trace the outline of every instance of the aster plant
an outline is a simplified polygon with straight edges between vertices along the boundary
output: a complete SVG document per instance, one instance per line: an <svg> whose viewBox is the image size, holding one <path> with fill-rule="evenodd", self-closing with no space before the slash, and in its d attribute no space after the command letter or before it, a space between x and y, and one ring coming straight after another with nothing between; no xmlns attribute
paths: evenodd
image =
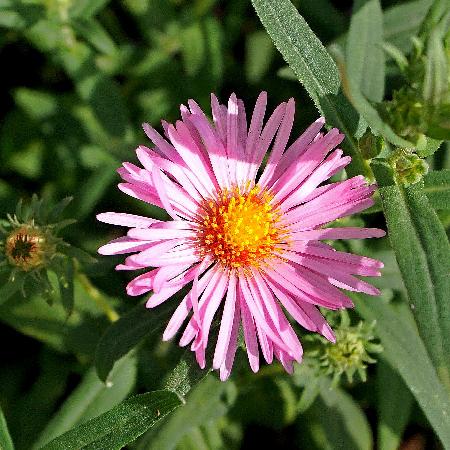
<svg viewBox="0 0 450 450"><path fill-rule="evenodd" d="M0 112L0 259L0 450L42 449L155 450L279 448L390 450L415 446L450 449L450 186L449 127L450 5L446 0L355 0L351 6L327 0L168 1L0 0L0 51L8 93ZM35 190L45 199L74 197L69 213L78 222L63 219L69 199L57 203L31 195ZM15 202L22 196L31 202Z"/></svg>
<svg viewBox="0 0 450 450"><path fill-rule="evenodd" d="M164 341L173 338L187 320L180 342L182 346L190 345L200 366L205 367L205 355L211 324L219 308L223 304L222 318L213 360L213 368L218 369L222 380L229 378L235 355L239 328L242 324L250 367L256 372L259 368L259 348L268 364L276 357L288 372L292 372L294 361L301 362L303 351L298 337L286 318L281 306L305 329L320 333L334 343L335 335L317 307L335 310L353 306L353 302L337 288L377 295L379 290L354 276L380 276L381 261L335 250L323 240L381 237L386 233L379 229L344 227L326 228L326 224L372 206L375 186L368 186L363 176L358 176L328 184L322 184L350 163L351 158L335 147L345 138L335 127L323 134L324 119L320 118L289 145L289 139L294 120L295 103L293 99L279 105L264 125L267 95L264 91L258 98L248 127L243 101L232 94L227 106L220 104L215 95L211 96L213 124L193 99L181 107L182 119L174 125L164 122L165 138L146 123L143 129L155 145L152 149L141 145L135 152L143 168L127 162L118 171L124 181L118 188L131 196L165 209L173 220L164 221L123 213L103 213L96 217L103 222L130 227L126 235L101 247L98 252L105 255L132 253L117 270L152 269L133 279L127 286L128 295L139 295L153 291L146 304L147 308L153 308L168 300L178 291L192 282L192 286L176 309L163 334ZM262 161L270 147L266 165L261 169Z"/></svg>

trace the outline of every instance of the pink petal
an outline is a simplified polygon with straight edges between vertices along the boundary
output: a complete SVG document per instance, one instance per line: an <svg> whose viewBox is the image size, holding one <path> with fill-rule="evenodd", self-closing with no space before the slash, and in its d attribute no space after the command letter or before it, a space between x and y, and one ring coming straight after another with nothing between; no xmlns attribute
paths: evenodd
<svg viewBox="0 0 450 450"><path fill-rule="evenodd" d="M253 149L250 162L250 169L248 177L249 181L254 181L258 170L269 147L277 131L284 116L286 108L286 103L281 103L275 110L264 127L260 136L256 144Z"/></svg>
<svg viewBox="0 0 450 450"><path fill-rule="evenodd" d="M270 187L307 149L309 145L317 135L325 123L325 119L321 117L311 124L307 129L285 152L275 170L275 172L269 185Z"/></svg>
<svg viewBox="0 0 450 450"><path fill-rule="evenodd" d="M128 283L126 290L128 295L133 296L138 296L148 292L152 289L153 285L153 281L159 269L155 269L138 276Z"/></svg>
<svg viewBox="0 0 450 450"><path fill-rule="evenodd" d="M292 233L292 238L295 240L305 241L327 239L331 240L338 239L354 239L377 238L385 236L385 231L380 229L372 228L337 227L335 228L328 228L315 230L301 231Z"/></svg>
<svg viewBox="0 0 450 450"><path fill-rule="evenodd" d="M253 317L250 312L246 303L241 289L238 287L237 293L239 300L240 308L242 315L242 319L243 331L247 352L249 363L252 371L256 373L259 369L259 353L255 330L255 325Z"/></svg>
<svg viewBox="0 0 450 450"><path fill-rule="evenodd" d="M230 341L233 325L235 319L236 301L236 275L232 272L229 279L227 294L223 311L221 323L213 360L213 368L216 369L220 368L225 359Z"/></svg>
<svg viewBox="0 0 450 450"><path fill-rule="evenodd" d="M273 147L264 170L258 182L258 185L265 188L270 180L273 176L276 168L282 157L282 155L285 149L293 126L295 110L295 102L292 97L288 102L286 107L286 111L281 124L278 130L277 136Z"/></svg>
<svg viewBox="0 0 450 450"><path fill-rule="evenodd" d="M158 220L150 218L137 215L123 213L109 212L101 213L96 216L97 220L109 224L129 227L142 228L146 228L154 223L158 222Z"/></svg>
<svg viewBox="0 0 450 450"><path fill-rule="evenodd" d="M163 334L163 340L166 341L172 339L179 330L182 324L186 319L188 315L192 308L192 303L191 299L192 291L190 291L182 300L172 316ZM214 267L205 273L203 277L199 279L197 287L198 291L198 295L201 295L211 280L213 275L216 273L216 268Z"/></svg>
<svg viewBox="0 0 450 450"><path fill-rule="evenodd" d="M236 306L232 328L228 346L226 353L225 358L220 368L220 377L221 381L225 381L230 376L237 348L238 340L239 327L240 317L239 304L240 303L236 302Z"/></svg>
<svg viewBox="0 0 450 450"><path fill-rule="evenodd" d="M124 254L144 250L149 248L152 244L133 239L127 236L123 236L113 240L106 244L102 246L98 249L98 253L102 255L113 255Z"/></svg>

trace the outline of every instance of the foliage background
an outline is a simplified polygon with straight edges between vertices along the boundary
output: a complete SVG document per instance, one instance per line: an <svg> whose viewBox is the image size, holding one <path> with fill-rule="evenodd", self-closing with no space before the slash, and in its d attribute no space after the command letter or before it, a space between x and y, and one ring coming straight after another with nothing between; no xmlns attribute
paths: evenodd
<svg viewBox="0 0 450 450"><path fill-rule="evenodd" d="M220 1L212 0L0 0L0 53L2 84L0 95L0 215L12 212L19 199L38 193L53 203L68 195L75 196L65 215L78 220L63 233L68 242L94 255L100 245L115 236L116 230L95 221L95 213L112 210L162 217L162 212L127 197L114 188L118 180L115 170L123 160L135 161L133 148L147 141L139 124L145 121L157 125L160 119L177 120L179 105L194 97L208 112L210 91L225 100L233 90L251 106L261 90L268 90L271 108L293 95L298 107L293 133L298 133L319 115L305 89L298 83L264 29L250 2L243 0ZM174 343L160 344L160 331L153 322L145 325L155 328L138 348L116 364L108 386L99 381L94 368L96 348L109 323L101 304L103 298L121 314L135 314L136 299L124 295L127 274L112 270L119 260L109 257L85 268L86 276L75 277L75 310L68 319L58 301L51 307L31 289L25 299L18 294L0 302L0 402L16 449L37 448L76 425L107 411L132 394L166 387L165 378L183 354ZM251 376L241 351L232 381L223 384L211 375L193 388L185 405L127 447L135 449L192 448L250 448L258 444L280 448L357 449L395 449L402 441L416 448L439 448L438 438L401 377L385 353L369 371L367 383L343 381L332 390L326 377L319 379L304 366L293 379L274 368L264 368L259 375ZM385 263L384 277L376 282L383 290L382 299L363 299L391 308L372 310L363 305L357 312L368 321L387 317L388 330L396 341L396 324L407 323L411 333L417 333L406 303L405 288L387 239L377 243L349 243L352 250L381 258ZM325 46L341 45L350 23L352 8L351 1L307 0L293 2ZM393 43L407 53L412 50L410 38L417 35L431 1L417 0L405 4L383 0L385 41ZM392 58L386 65L386 99L402 84ZM432 170L450 169L450 159L445 142L428 161ZM386 227L379 205L373 213L353 220L357 223ZM450 223L448 209L439 208L439 216L447 230ZM0 433L0 448L10 449L3 441ZM430 180L429 197L436 193ZM110 351L110 341L102 349Z"/></svg>

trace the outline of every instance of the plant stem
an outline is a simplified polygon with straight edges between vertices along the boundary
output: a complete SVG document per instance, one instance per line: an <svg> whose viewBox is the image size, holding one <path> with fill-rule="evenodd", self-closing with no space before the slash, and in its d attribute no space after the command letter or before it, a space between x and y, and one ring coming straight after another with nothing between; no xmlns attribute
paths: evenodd
<svg viewBox="0 0 450 450"><path fill-rule="evenodd" d="M87 293L94 301L97 305L105 314L110 321L114 322L119 319L119 315L109 303L105 296L94 286L90 280L85 274L81 273L77 273L77 278L80 283L83 287Z"/></svg>

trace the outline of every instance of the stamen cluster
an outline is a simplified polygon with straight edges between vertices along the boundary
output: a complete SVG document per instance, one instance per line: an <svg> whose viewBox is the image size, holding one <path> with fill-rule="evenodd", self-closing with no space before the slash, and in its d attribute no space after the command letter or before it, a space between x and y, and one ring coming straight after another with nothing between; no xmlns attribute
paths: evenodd
<svg viewBox="0 0 450 450"><path fill-rule="evenodd" d="M286 232L279 223L280 211L271 205L272 196L267 191L261 192L258 187L254 187L246 192L241 193L240 189L236 187L230 190L226 189L221 192L216 199L208 200L203 206L203 212L200 222L199 238L202 255L208 254L224 266L230 268L242 268L259 267L269 259L277 254L277 244L286 240Z"/></svg>

